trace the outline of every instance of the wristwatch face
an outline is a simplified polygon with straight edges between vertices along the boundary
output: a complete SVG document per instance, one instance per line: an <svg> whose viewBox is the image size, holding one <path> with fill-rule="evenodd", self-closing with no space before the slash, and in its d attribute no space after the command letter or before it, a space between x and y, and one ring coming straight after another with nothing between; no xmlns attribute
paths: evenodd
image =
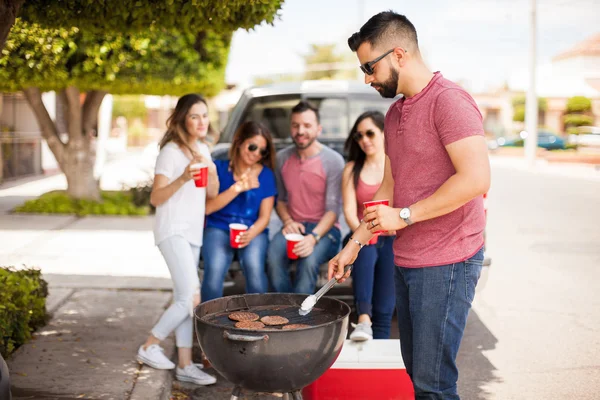
<svg viewBox="0 0 600 400"><path fill-rule="evenodd" d="M410 209L408 208L402 208L400 212L400 217L404 219L409 218L410 216Z"/></svg>

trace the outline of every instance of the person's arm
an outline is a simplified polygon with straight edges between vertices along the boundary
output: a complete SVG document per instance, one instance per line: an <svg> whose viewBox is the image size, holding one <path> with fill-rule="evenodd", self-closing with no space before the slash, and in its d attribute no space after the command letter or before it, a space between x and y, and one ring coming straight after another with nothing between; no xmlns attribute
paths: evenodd
<svg viewBox="0 0 600 400"><path fill-rule="evenodd" d="M336 153L333 153L336 155L323 157L323 165L327 178L325 198L325 213L312 231L321 238L331 229L338 220L339 214L341 213L342 203L339 195L341 187L344 164L343 158ZM313 253L314 248L318 242L316 237L312 234L307 236L295 246L294 253L301 257L306 257Z"/></svg>
<svg viewBox="0 0 600 400"><path fill-rule="evenodd" d="M242 192L259 187L257 178L244 174L241 179L219 194L213 199L207 199L206 208L206 214L209 215L220 210L226 206L238 196Z"/></svg>
<svg viewBox="0 0 600 400"><path fill-rule="evenodd" d="M239 236L240 249L246 246L251 242L252 238L253 239L264 231L269 224L271 215L273 208L275 199L274 195L270 197L264 198L261 202L258 219L256 221L246 232L242 232Z"/></svg>
<svg viewBox="0 0 600 400"><path fill-rule="evenodd" d="M169 183L169 179L165 175L159 174L154 176L153 186L150 197L150 203L155 207L157 207L164 203L178 191L187 181L183 175L175 179L173 182Z"/></svg>
<svg viewBox="0 0 600 400"><path fill-rule="evenodd" d="M382 228L388 230L405 228L406 224L398 214L402 207L408 207L411 212L410 218L412 222L417 223L441 216L456 210L475 198L484 194L489 190L490 182L490 169L487 146L485 140L481 114L472 98L465 92L459 89L448 89L438 96L431 121L431 126L438 134L441 142L445 148L454 168L455 173L440 186L432 195L413 204L397 204L400 208L381 207L377 206L369 209L365 215L364 221L374 221L375 227L370 226L371 232Z"/></svg>
<svg viewBox="0 0 600 400"><path fill-rule="evenodd" d="M349 273L344 276L344 268L354 262L360 250L365 245L370 241L373 235L368 229L364 219L360 223L358 227L353 233L350 239L344 248L329 262L328 275L330 280L334 276L342 283L349 275ZM386 155L384 174L382 182L379 188L374 196L373 200L389 199L391 205L393 197L394 181L391 168L391 162Z"/></svg>
<svg viewBox="0 0 600 400"><path fill-rule="evenodd" d="M211 160L208 164L208 182L206 190L206 196L207 200L215 199L219 193L220 182L218 176L215 165Z"/></svg>
<svg viewBox="0 0 600 400"><path fill-rule="evenodd" d="M208 183L206 189L206 196L207 200L213 199L217 197L219 193L219 189L220 185L218 174L216 166L212 159L208 146L205 142L204 146L201 151L204 154L200 154L201 162L206 164L208 167Z"/></svg>
<svg viewBox="0 0 600 400"><path fill-rule="evenodd" d="M166 151L159 154L155 171L155 174L152 191L150 197L150 202L155 208L166 202L170 198L187 182L192 179L194 174L198 172L198 170L191 168L195 161L190 162L182 174L170 183L169 182L173 169L173 165L171 160L167 151Z"/></svg>
<svg viewBox="0 0 600 400"><path fill-rule="evenodd" d="M491 179L490 167L486 142L484 136L471 136L450 144L446 148L456 171L444 184L429 197L417 202L409 207L411 211L411 220L415 223L438 217L449 213L461 207L475 198L484 194L489 190Z"/></svg>
<svg viewBox="0 0 600 400"><path fill-rule="evenodd" d="M282 232L285 235L291 233L304 234L305 232L304 226L301 223L294 221L289 212L287 203L288 201L288 193L283 178L282 171L290 152L285 149L277 153L277 166L274 172L276 181L276 185L278 194L278 198L276 206L276 211L283 225Z"/></svg>
<svg viewBox="0 0 600 400"><path fill-rule="evenodd" d="M357 206L356 191L353 178L353 170L354 162L350 162L345 166L342 178L342 195L344 216L349 227L352 232L356 230L360 224L360 221L357 215Z"/></svg>

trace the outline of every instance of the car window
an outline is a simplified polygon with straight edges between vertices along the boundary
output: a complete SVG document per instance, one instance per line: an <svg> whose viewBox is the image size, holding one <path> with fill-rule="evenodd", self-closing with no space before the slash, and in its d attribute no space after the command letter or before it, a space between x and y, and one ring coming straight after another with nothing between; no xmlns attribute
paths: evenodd
<svg viewBox="0 0 600 400"><path fill-rule="evenodd" d="M360 114L368 110L377 110L386 113L393 100L380 98L377 94L371 96L352 96L349 102L344 95L325 97L308 96L304 99L319 109L322 128L322 138L327 139L346 138L352 125ZM250 100L240 121L245 122L250 120L262 122L266 125L275 139L288 139L291 110L301 99L300 93L290 95L277 95L257 97Z"/></svg>
<svg viewBox="0 0 600 400"><path fill-rule="evenodd" d="M390 106L394 101L393 99L386 99L382 98L378 95L373 97L353 98L350 100L349 115L350 126L348 132L360 114L366 111L381 111L385 116Z"/></svg>
<svg viewBox="0 0 600 400"><path fill-rule="evenodd" d="M300 94L296 95L285 95L258 97L251 99L246 109L242 118L242 122L251 121L259 121L266 125L274 138L283 139L289 138L291 109L300 101Z"/></svg>

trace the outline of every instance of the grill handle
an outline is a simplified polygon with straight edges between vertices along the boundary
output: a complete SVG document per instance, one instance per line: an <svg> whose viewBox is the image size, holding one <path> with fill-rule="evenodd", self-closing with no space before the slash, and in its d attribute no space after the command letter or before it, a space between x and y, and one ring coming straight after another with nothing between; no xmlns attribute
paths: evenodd
<svg viewBox="0 0 600 400"><path fill-rule="evenodd" d="M265 334L266 335L256 336L244 335L236 334L232 334L227 331L224 331L223 336L227 339L232 341L253 342L260 341L262 340L267 341L269 340L269 336Z"/></svg>

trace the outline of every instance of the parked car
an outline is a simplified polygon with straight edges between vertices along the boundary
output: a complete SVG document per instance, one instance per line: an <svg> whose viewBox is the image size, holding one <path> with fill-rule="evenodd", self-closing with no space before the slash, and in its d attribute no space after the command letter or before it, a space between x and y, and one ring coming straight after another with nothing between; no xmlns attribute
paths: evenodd
<svg viewBox="0 0 600 400"><path fill-rule="evenodd" d="M227 152L236 129L244 122L251 120L263 122L270 130L274 138L275 146L277 150L292 144L289 130L291 110L299 101L306 100L319 109L323 130L319 141L343 154L343 146L351 127L359 115L366 110L379 110L385 114L394 100L382 98L377 92L367 85L353 81L322 80L282 83L251 88L244 91L238 102L232 111L226 126L220 137L219 141L213 151L213 158L222 159L227 157Z"/></svg>
<svg viewBox="0 0 600 400"><path fill-rule="evenodd" d="M600 147L600 127L590 126L582 126L577 128L577 135L569 135L569 141L573 144L578 146L593 147Z"/></svg>
<svg viewBox="0 0 600 400"><path fill-rule="evenodd" d="M564 138L557 134L546 130L539 130L538 133L537 147L544 148L549 150L566 149L567 144ZM524 140L527 136L527 132L523 131L519 136L509 137L501 137L497 139L497 142L500 147L524 147Z"/></svg>

